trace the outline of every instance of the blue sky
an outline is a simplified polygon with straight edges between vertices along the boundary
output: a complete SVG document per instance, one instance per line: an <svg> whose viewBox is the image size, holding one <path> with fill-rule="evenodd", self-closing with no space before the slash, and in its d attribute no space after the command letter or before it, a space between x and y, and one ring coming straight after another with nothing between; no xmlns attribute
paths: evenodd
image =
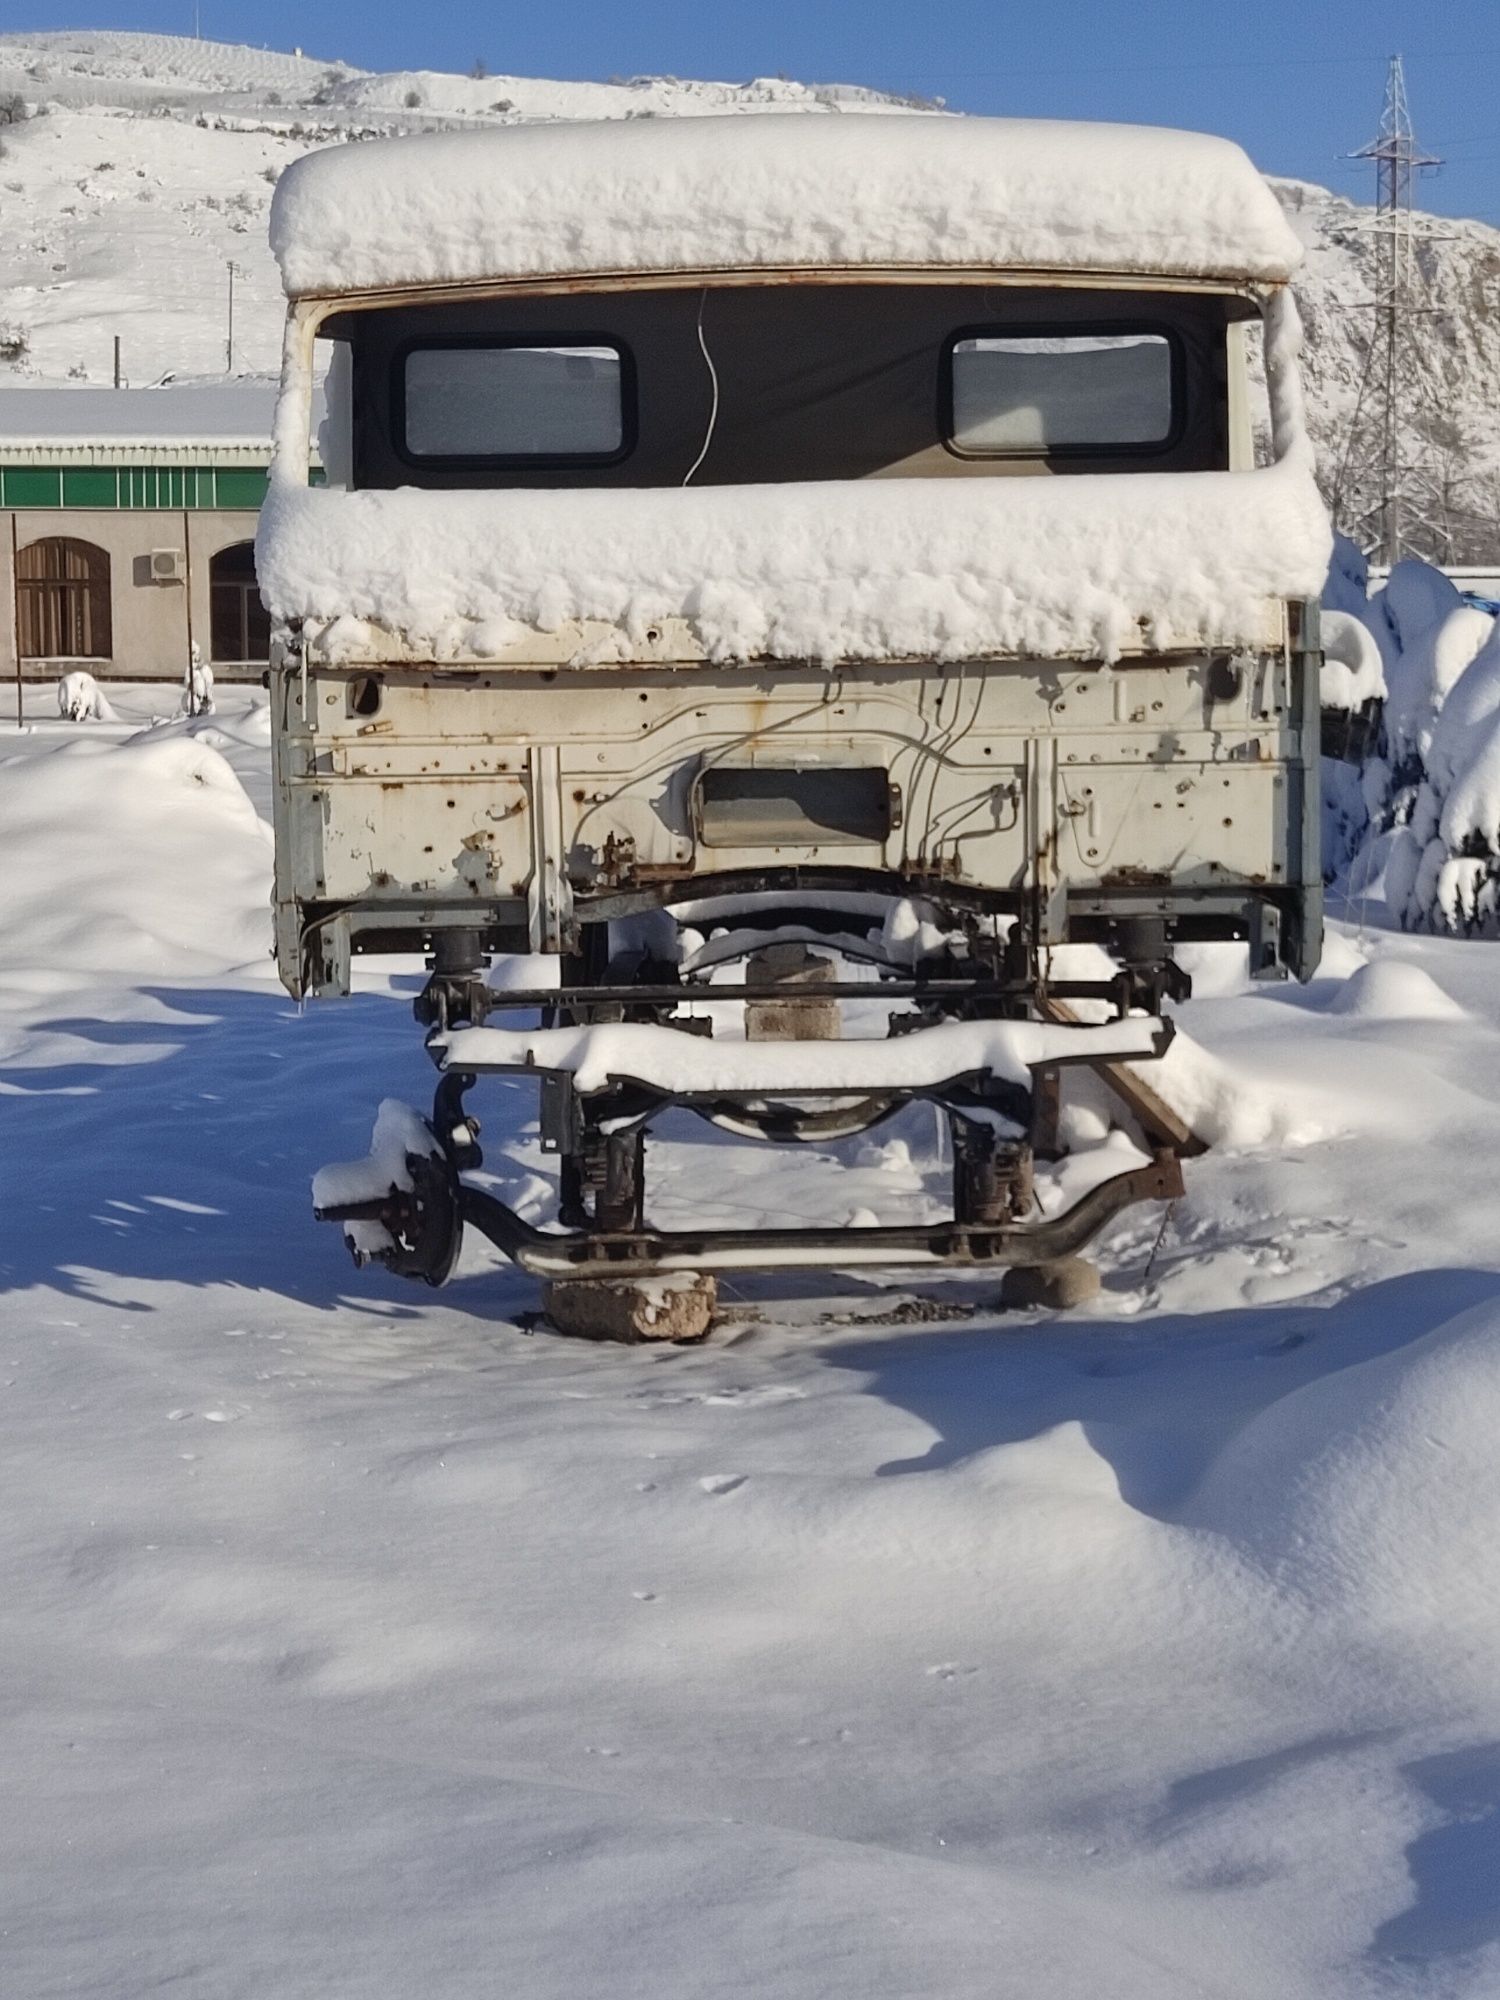
<svg viewBox="0 0 1500 2000"><path fill-rule="evenodd" d="M656 72L734 78L778 72L813 81L851 81L932 96L969 111L1136 120L1214 129L1239 139L1266 170L1301 176L1365 198L1373 187L1372 172L1341 157L1375 134L1387 57L1404 52L1418 137L1449 164L1420 184L1419 201L1432 209L1500 222L1500 10L1497 0L1444 0L1442 7L1377 0L1028 0L926 0L926 5L818 0L512 0L506 5L410 5L408 0L200 0L203 34L342 58L367 68L467 68L481 55L492 71L577 78ZM192 32L193 0L85 7L78 1L0 0L0 21L7 29L94 26Z"/></svg>

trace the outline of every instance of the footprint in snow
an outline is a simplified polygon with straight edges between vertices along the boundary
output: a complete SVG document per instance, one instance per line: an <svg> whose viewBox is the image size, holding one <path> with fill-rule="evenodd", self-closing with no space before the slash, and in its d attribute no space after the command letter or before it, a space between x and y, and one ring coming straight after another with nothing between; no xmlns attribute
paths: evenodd
<svg viewBox="0 0 1500 2000"><path fill-rule="evenodd" d="M1255 1358L1273 1357L1292 1352L1305 1345L1311 1337L1307 1331L1295 1330L1253 1351Z"/></svg>
<svg viewBox="0 0 1500 2000"><path fill-rule="evenodd" d="M735 1474L710 1476L701 1478L699 1484L704 1492L716 1496L723 1496L734 1492L746 1483L748 1475Z"/></svg>

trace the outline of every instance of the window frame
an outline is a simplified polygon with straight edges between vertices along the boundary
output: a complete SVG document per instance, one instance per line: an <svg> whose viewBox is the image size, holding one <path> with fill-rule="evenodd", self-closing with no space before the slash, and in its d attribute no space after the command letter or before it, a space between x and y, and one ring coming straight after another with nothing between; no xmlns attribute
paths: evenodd
<svg viewBox="0 0 1500 2000"><path fill-rule="evenodd" d="M110 550L81 536L52 534L35 536L16 548L15 598L17 661L72 661L111 662L114 658L113 590L114 566ZM24 558L39 549L60 550L64 574L27 576ZM47 624L56 623L58 636L87 636L90 650L32 650L29 641L48 637ZM65 572L69 551L83 551L84 575L70 578ZM48 601L55 606L52 620L46 614Z"/></svg>
<svg viewBox="0 0 1500 2000"><path fill-rule="evenodd" d="M260 594L254 556L254 540L243 538L213 551L208 564L209 600L209 664L263 666L268 664L270 617ZM221 654L216 644L216 626L223 593L234 593L236 636L242 643L240 650ZM250 551L249 576L216 574L224 558L243 549ZM261 653L251 650L252 626L263 621L266 628L267 649ZM252 606L259 606L258 619Z"/></svg>
<svg viewBox="0 0 1500 2000"><path fill-rule="evenodd" d="M1016 460L1155 458L1169 454L1181 441L1187 429L1186 388L1186 351L1178 328L1155 320L989 322L965 325L952 332L943 343L939 373L938 422L940 442L950 455L967 462L1002 462ZM1143 442L1020 445L997 450L973 449L955 440L954 356L961 342L979 339L1078 339L1121 337L1159 337L1168 345L1170 421L1164 437Z"/></svg>
<svg viewBox="0 0 1500 2000"><path fill-rule="evenodd" d="M401 342L391 353L389 432L396 457L411 468L440 471L571 470L619 465L633 454L638 440L637 376L633 353L626 342L612 333L540 332L522 334L421 334ZM619 358L621 444L610 453L422 453L411 448L407 435L407 364L412 353L432 351L595 348L610 348Z"/></svg>

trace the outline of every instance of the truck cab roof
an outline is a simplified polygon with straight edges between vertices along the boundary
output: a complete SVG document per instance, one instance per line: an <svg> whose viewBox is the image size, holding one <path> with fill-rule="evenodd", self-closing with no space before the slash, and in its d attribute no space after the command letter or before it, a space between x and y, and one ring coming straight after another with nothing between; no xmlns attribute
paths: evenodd
<svg viewBox="0 0 1500 2000"><path fill-rule="evenodd" d="M311 298L447 287L767 275L1011 273L1266 284L1284 283L1300 261L1301 247L1269 187L1240 147L1219 137L1146 127L1059 121L862 113L731 116L528 126L338 146L298 160L279 181L270 232L288 295Z"/></svg>

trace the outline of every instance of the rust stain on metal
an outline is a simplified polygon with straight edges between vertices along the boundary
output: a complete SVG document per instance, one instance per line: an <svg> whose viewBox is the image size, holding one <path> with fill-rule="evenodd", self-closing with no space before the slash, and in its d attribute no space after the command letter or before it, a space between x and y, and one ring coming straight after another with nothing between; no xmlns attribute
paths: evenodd
<svg viewBox="0 0 1500 2000"><path fill-rule="evenodd" d="M1100 878L1102 887L1170 887L1172 878L1169 872L1134 866L1126 866L1104 873Z"/></svg>

